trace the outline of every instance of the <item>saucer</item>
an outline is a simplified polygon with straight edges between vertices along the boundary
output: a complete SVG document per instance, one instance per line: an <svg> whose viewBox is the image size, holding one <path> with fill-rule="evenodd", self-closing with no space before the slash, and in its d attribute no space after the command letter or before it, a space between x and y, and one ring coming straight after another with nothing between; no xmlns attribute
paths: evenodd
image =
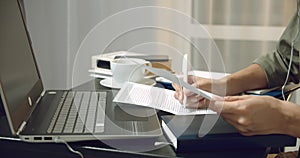
<svg viewBox="0 0 300 158"><path fill-rule="evenodd" d="M116 89L120 89L123 85L123 84L113 81L113 79L111 78L107 78L102 80L101 79L100 84L103 86L110 88ZM157 82L154 81L156 80L145 78L144 79L138 82L136 82L136 83L148 85L153 85Z"/></svg>

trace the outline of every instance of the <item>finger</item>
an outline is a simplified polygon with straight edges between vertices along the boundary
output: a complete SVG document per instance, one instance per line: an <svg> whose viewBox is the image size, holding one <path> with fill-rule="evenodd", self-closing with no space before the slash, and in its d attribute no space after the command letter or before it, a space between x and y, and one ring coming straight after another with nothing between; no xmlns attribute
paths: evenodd
<svg viewBox="0 0 300 158"><path fill-rule="evenodd" d="M234 114L230 114L226 113L225 115L224 113L220 115L224 118L223 119L227 121L227 120L237 125L239 124L237 120L238 120L238 116Z"/></svg>
<svg viewBox="0 0 300 158"><path fill-rule="evenodd" d="M176 91L174 94L174 98L178 100L179 96L179 95Z"/></svg>
<svg viewBox="0 0 300 158"><path fill-rule="evenodd" d="M198 101L202 98L198 95L194 94L187 96L187 103L193 103L200 102Z"/></svg>
<svg viewBox="0 0 300 158"><path fill-rule="evenodd" d="M216 100L214 101L213 101L211 105L208 107L212 110L218 113L222 113L227 114L225 113L231 114L236 113L237 110L236 109L237 106L235 105L238 103L234 102L230 102L223 100Z"/></svg>
<svg viewBox="0 0 300 158"><path fill-rule="evenodd" d="M223 106L224 101L219 101L216 100L212 101L212 103L209 107L210 109L218 113L221 113Z"/></svg>
<svg viewBox="0 0 300 158"><path fill-rule="evenodd" d="M188 83L190 84L197 83L201 78L197 76L191 75L189 75L188 78Z"/></svg>
<svg viewBox="0 0 300 158"><path fill-rule="evenodd" d="M244 95L240 96L228 96L224 97L224 100L227 101L233 101L242 100L249 97L250 96Z"/></svg>
<svg viewBox="0 0 300 158"><path fill-rule="evenodd" d="M223 119L227 122L232 125L243 135L248 136L256 134L265 134L269 132L262 130L258 131L260 130L254 130L251 128L251 124L250 126L245 119L245 118L239 116L234 114L222 114Z"/></svg>
<svg viewBox="0 0 300 158"><path fill-rule="evenodd" d="M210 100L203 98L202 98L201 102L200 100L201 106L200 108L208 108L211 103Z"/></svg>
<svg viewBox="0 0 300 158"><path fill-rule="evenodd" d="M198 99L197 95L191 95L193 96L188 96L186 100L186 107L189 108L198 108L199 101L199 97Z"/></svg>
<svg viewBox="0 0 300 158"><path fill-rule="evenodd" d="M203 108L201 109L206 108L208 107L210 103L209 100L205 99L201 98L203 99L201 99L196 102L188 102L186 106L189 108L199 108L197 109L201 108L199 109Z"/></svg>
<svg viewBox="0 0 300 158"><path fill-rule="evenodd" d="M184 95L182 90L178 92L178 99L182 105L183 102L184 96Z"/></svg>
<svg viewBox="0 0 300 158"><path fill-rule="evenodd" d="M235 115L222 114L223 119L237 129L241 134L245 135L250 132L251 132L247 127L240 124L237 120L238 118L235 117Z"/></svg>
<svg viewBox="0 0 300 158"><path fill-rule="evenodd" d="M172 83L172 85L175 90L174 97L181 102L182 102L183 98L183 96L182 87L174 83Z"/></svg>
<svg viewBox="0 0 300 158"><path fill-rule="evenodd" d="M187 103L194 103L198 102L203 99L203 97L197 94L193 93L191 95L187 96Z"/></svg>
<svg viewBox="0 0 300 158"><path fill-rule="evenodd" d="M183 89L184 95L189 96L195 95L196 94L188 89L184 88ZM194 83L192 84L190 85L197 88L196 83Z"/></svg>
<svg viewBox="0 0 300 158"><path fill-rule="evenodd" d="M245 133L248 131L244 129L245 128L235 123L234 121L227 119L224 118L225 121L231 125L240 133Z"/></svg>
<svg viewBox="0 0 300 158"><path fill-rule="evenodd" d="M192 96L194 93L189 90L185 88L183 88L183 93L187 96Z"/></svg>
<svg viewBox="0 0 300 158"><path fill-rule="evenodd" d="M172 87L177 91L181 90L181 86L172 82Z"/></svg>
<svg viewBox="0 0 300 158"><path fill-rule="evenodd" d="M177 92L174 93L174 98L178 100L182 105L183 101L183 95L181 91Z"/></svg>
<svg viewBox="0 0 300 158"><path fill-rule="evenodd" d="M187 98L189 96L196 95L196 94L185 88L183 88L183 92L185 96L186 94Z"/></svg>

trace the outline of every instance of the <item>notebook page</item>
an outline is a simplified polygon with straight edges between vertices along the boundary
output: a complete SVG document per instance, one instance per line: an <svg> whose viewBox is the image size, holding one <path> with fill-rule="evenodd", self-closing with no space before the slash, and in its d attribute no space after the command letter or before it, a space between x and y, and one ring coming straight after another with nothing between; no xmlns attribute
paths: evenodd
<svg viewBox="0 0 300 158"><path fill-rule="evenodd" d="M156 109L165 111L173 114L180 115L190 115L209 114L213 114L216 113L208 109L192 109L186 108L182 105L180 103L177 99L174 98L174 91L166 89L140 84L135 83L127 82L121 89L116 96L113 101L116 102L122 103L131 104L148 107Z"/></svg>

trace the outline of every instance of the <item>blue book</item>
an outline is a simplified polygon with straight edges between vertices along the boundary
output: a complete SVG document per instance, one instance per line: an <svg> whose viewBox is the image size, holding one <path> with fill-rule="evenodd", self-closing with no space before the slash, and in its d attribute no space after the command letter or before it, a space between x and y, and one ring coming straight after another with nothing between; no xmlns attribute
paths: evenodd
<svg viewBox="0 0 300 158"><path fill-rule="evenodd" d="M273 87L275 88L264 89L256 90L246 91L245 94L256 95L265 95L272 96L277 98L282 99L282 91L281 87ZM291 84L293 83L286 85L283 92L286 98L290 93L291 93L299 88L300 88L300 84Z"/></svg>
<svg viewBox="0 0 300 158"><path fill-rule="evenodd" d="M214 150L241 149L257 148L262 147L273 147L294 146L296 143L296 138L290 136L284 135L271 135L249 136L244 136L240 134L234 127L230 125L221 118L216 115L204 115L188 116L170 115L161 116L162 122L162 128L166 137L173 147L177 153L193 152L197 151L198 152L210 150ZM205 135L199 136L199 130L204 118L210 120L217 120L217 121L210 131Z"/></svg>

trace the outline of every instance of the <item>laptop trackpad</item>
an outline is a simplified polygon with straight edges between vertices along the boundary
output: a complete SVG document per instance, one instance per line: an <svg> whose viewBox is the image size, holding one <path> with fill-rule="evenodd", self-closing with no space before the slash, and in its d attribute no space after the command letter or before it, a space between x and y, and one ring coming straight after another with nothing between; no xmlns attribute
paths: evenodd
<svg viewBox="0 0 300 158"><path fill-rule="evenodd" d="M143 107L139 107L134 105L123 105L121 106L115 106L114 111L114 119L117 121L148 121L148 117L151 116L151 111L153 114L153 115L157 113L153 113L153 109Z"/></svg>

